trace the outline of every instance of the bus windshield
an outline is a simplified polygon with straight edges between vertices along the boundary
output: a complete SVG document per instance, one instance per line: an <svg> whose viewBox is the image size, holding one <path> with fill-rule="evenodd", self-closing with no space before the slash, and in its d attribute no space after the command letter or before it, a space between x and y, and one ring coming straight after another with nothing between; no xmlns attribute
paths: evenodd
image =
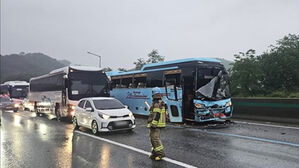
<svg viewBox="0 0 299 168"><path fill-rule="evenodd" d="M10 92L10 97L13 98L20 99L27 98L28 92L28 86L12 86Z"/></svg>
<svg viewBox="0 0 299 168"><path fill-rule="evenodd" d="M208 74L203 74L199 76L199 80L201 85L195 93L195 97L198 99L205 100L218 100L223 99L230 98L231 94L230 96L229 83L227 71L218 69L213 69L213 70L212 74L210 71Z"/></svg>
<svg viewBox="0 0 299 168"><path fill-rule="evenodd" d="M108 96L107 78L105 74L100 71L90 72L86 72L83 71L79 72L74 72L69 74L69 99L72 100L78 100L82 98L89 97Z"/></svg>

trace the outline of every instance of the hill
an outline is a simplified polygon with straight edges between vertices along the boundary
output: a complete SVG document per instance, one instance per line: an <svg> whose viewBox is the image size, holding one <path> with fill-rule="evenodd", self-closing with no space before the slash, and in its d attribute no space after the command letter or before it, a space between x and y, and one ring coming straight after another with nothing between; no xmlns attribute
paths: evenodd
<svg viewBox="0 0 299 168"><path fill-rule="evenodd" d="M11 80L23 80L27 81L32 77L33 77L45 74L55 69L60 68L65 66L66 60L60 61L59 61L41 53L22 53L18 54L13 54L2 56L1 57L1 83Z"/></svg>

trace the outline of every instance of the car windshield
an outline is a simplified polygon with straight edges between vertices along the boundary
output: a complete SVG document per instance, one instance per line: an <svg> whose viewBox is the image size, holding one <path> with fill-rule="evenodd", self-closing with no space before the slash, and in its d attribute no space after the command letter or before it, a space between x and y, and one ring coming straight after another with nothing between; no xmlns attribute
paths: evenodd
<svg viewBox="0 0 299 168"><path fill-rule="evenodd" d="M115 99L107 99L103 100L93 100L93 102L95 106L95 108L99 110L114 109L118 109L125 108L125 106L119 101Z"/></svg>

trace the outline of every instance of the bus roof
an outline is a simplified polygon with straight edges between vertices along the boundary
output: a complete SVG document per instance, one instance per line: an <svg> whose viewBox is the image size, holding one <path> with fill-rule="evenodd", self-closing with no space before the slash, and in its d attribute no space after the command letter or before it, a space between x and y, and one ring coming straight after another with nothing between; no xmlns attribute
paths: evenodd
<svg viewBox="0 0 299 168"><path fill-rule="evenodd" d="M187 59L182 59L170 61L155 63L145 65L139 70L126 72L120 71L110 71L105 73L109 76L127 75L132 74L134 74L148 72L160 70L167 70L178 69L178 66L174 65L176 64L192 62L207 62L220 63L222 62L217 59L213 58L185 58ZM170 65L172 65L169 67L161 67L159 66ZM156 67L158 68L155 68Z"/></svg>
<svg viewBox="0 0 299 168"><path fill-rule="evenodd" d="M97 67L83 66L78 66L70 65L72 66L68 66L56 69L46 74L40 76L34 77L31 78L30 81L33 80L39 79L61 73L68 74L69 70L69 68L76 70L83 71L99 71L103 70Z"/></svg>
<svg viewBox="0 0 299 168"><path fill-rule="evenodd" d="M73 65L69 65L71 66L67 66L62 68L56 69L50 72L50 74L61 72L68 73L69 68L82 71L98 71L103 70L97 67L85 66Z"/></svg>
<svg viewBox="0 0 299 168"><path fill-rule="evenodd" d="M25 86L23 85L27 86L28 85L29 87L29 83L25 81L8 81L2 84L4 85L19 86Z"/></svg>
<svg viewBox="0 0 299 168"><path fill-rule="evenodd" d="M187 59L182 59L170 61L164 62L155 63L144 65L141 70L143 70L149 67L152 67L164 65L174 64L183 63L196 61L205 62L213 62L218 63L222 62L214 58L185 58Z"/></svg>

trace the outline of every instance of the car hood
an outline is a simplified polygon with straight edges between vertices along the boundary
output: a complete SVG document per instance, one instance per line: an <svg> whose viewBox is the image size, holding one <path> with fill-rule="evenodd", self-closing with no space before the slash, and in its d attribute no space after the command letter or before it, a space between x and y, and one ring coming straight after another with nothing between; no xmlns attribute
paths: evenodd
<svg viewBox="0 0 299 168"><path fill-rule="evenodd" d="M121 116L128 115L130 112L131 111L126 108L122 108L124 109L115 109L101 110L97 110L98 113L107 115L112 116Z"/></svg>

